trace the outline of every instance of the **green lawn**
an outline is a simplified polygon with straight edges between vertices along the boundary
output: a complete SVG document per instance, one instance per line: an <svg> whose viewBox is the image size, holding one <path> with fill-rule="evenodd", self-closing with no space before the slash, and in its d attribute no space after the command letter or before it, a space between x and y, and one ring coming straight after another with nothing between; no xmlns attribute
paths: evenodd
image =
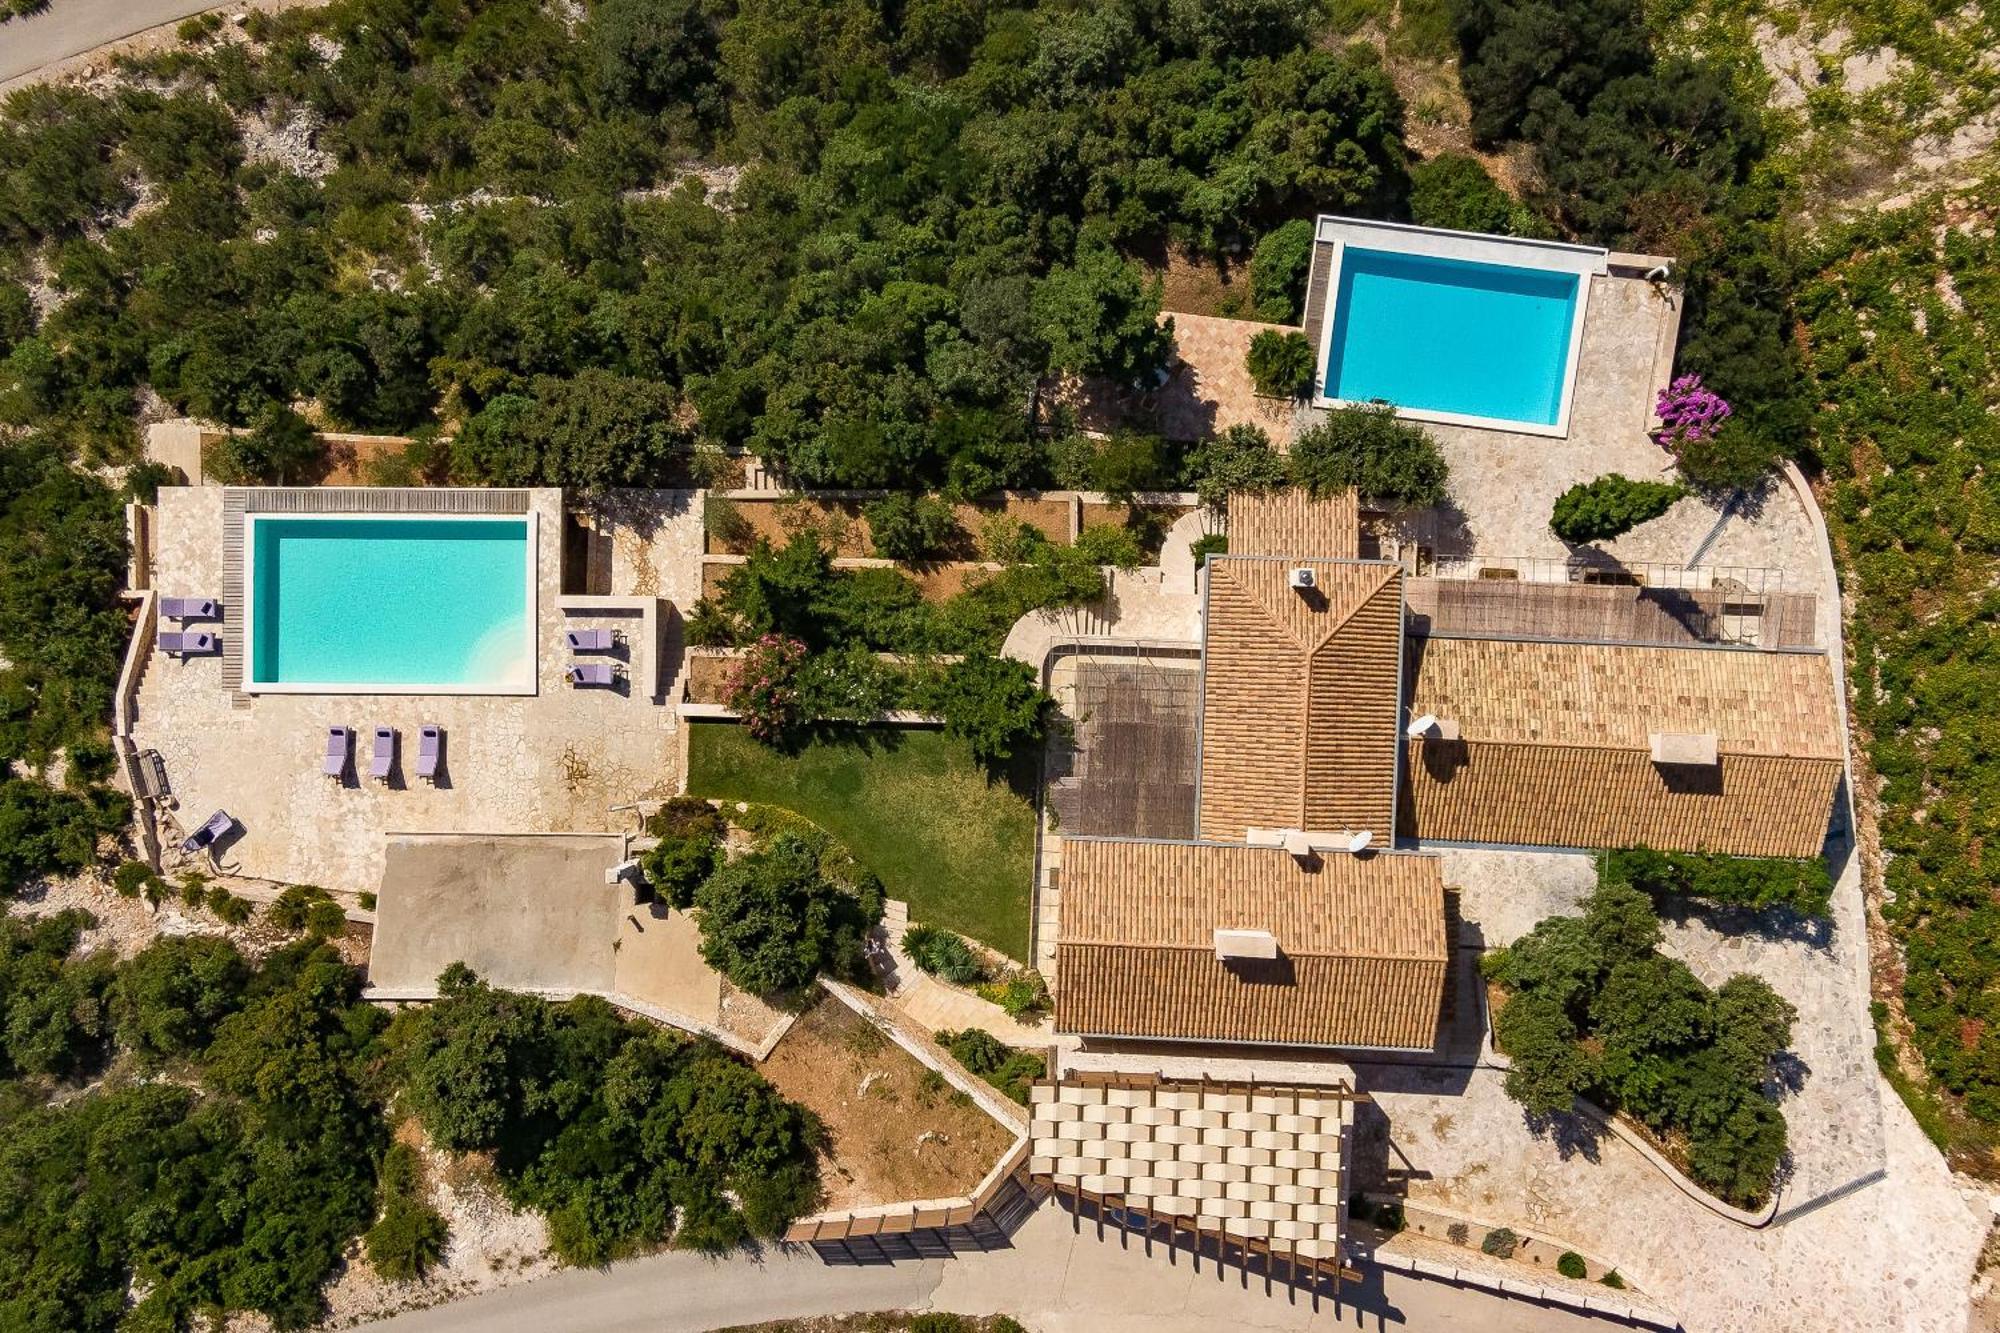
<svg viewBox="0 0 2000 1333"><path fill-rule="evenodd" d="M873 727L843 739L817 739L793 755L760 744L734 723L695 722L689 736L689 793L699 797L769 804L788 809L824 827L882 879L890 896L909 901L914 919L959 931L1023 961L1027 959L1035 816L1030 802L1003 782L991 780L963 745L933 730Z"/></svg>

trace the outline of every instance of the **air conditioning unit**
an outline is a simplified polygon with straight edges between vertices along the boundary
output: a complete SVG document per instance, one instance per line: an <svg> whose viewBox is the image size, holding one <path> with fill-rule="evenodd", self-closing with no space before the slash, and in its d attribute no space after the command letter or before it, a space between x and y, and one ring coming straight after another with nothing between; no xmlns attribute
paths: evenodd
<svg viewBox="0 0 2000 1333"><path fill-rule="evenodd" d="M1294 567L1289 572L1289 583L1292 588L1300 590L1309 590L1316 587L1316 578L1315 571L1309 567Z"/></svg>

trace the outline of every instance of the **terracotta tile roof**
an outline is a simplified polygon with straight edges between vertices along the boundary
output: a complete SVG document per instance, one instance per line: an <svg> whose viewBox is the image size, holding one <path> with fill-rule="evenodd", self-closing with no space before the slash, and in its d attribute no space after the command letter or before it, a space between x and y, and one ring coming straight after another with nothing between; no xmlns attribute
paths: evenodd
<svg viewBox="0 0 2000 1333"><path fill-rule="evenodd" d="M1400 819L1403 834L1432 840L1584 847L1633 845L1743 855L1818 856L1843 763L1829 662L1824 655L1731 650L1429 639L1411 641L1411 711L1457 723L1459 738L1408 742ZM1655 732L1715 736L1720 759L1714 767L1654 764L1649 740Z"/></svg>
<svg viewBox="0 0 2000 1333"><path fill-rule="evenodd" d="M1236 493L1228 498L1228 534L1230 554L1249 556L1281 556L1352 560L1359 555L1359 508L1357 494L1351 489L1317 500L1301 488L1288 488L1267 494Z"/></svg>
<svg viewBox="0 0 2000 1333"><path fill-rule="evenodd" d="M1392 835L1399 712L1402 608L1400 568L1381 562L1229 557L1213 558L1208 567L1201 748L1200 835L1216 841L1243 841L1249 827L1370 831L1386 842ZM1307 594L1289 586L1290 570L1311 567L1317 586Z"/></svg>
<svg viewBox="0 0 2000 1333"><path fill-rule="evenodd" d="M1064 840L1056 1029L1094 1035L1413 1049L1430 1049L1436 1036L1448 959L1440 862L1433 856L1390 852L1361 857L1328 853L1307 869L1281 849L1234 845L1072 839ZM1223 962L1215 957L1213 933L1218 928L1270 931L1281 954L1274 962Z"/></svg>
<svg viewBox="0 0 2000 1333"><path fill-rule="evenodd" d="M1841 742L1827 659L1823 654L1642 646L1432 638L1411 640L1412 712L1456 720L1465 739L1646 748L1649 734L1656 732L1715 732L1723 752L1839 759Z"/></svg>

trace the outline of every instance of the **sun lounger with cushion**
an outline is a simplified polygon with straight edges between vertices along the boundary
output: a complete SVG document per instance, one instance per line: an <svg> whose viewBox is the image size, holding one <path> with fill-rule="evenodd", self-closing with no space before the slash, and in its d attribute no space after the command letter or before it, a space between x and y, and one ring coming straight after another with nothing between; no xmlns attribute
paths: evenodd
<svg viewBox="0 0 2000 1333"><path fill-rule="evenodd" d="M443 734L442 728L434 724L427 724L420 729L420 742L415 775L428 782L435 783L440 765Z"/></svg>
<svg viewBox="0 0 2000 1333"><path fill-rule="evenodd" d="M221 837L228 833L235 825L235 820L225 810L217 810L213 815L181 844L181 850L190 854L209 848Z"/></svg>
<svg viewBox="0 0 2000 1333"><path fill-rule="evenodd" d="M219 617L219 605L215 599L195 597L165 597L160 600L160 614L167 618L183 622L198 619L214 619Z"/></svg>
<svg viewBox="0 0 2000 1333"><path fill-rule="evenodd" d="M572 664L567 669L568 679L573 686L613 686L619 677L618 669L611 663Z"/></svg>
<svg viewBox="0 0 2000 1333"><path fill-rule="evenodd" d="M206 632L182 631L168 631L159 633L157 640L159 649L171 656L209 655L218 650L218 640L214 634Z"/></svg>
<svg viewBox="0 0 2000 1333"><path fill-rule="evenodd" d="M323 775L337 780L343 778L352 753L353 741L353 730L345 726L335 726L328 729L322 767Z"/></svg>
<svg viewBox="0 0 2000 1333"><path fill-rule="evenodd" d="M605 628L574 629L566 631L567 644L572 652L611 652L619 645L621 637L616 630Z"/></svg>
<svg viewBox="0 0 2000 1333"><path fill-rule="evenodd" d="M397 745L397 730L386 726L377 726L374 730L374 738L370 769L370 777L380 780L388 780L394 765Z"/></svg>

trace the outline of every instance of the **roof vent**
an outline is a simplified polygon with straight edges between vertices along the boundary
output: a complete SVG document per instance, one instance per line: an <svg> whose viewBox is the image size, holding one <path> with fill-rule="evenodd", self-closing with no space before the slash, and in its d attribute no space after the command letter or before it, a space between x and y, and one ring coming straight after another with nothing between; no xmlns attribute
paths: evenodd
<svg viewBox="0 0 2000 1333"><path fill-rule="evenodd" d="M1271 932L1263 930L1231 929L1216 928L1213 933L1215 954L1218 960L1271 960L1277 958L1278 950L1275 937Z"/></svg>
<svg viewBox="0 0 2000 1333"><path fill-rule="evenodd" d="M1293 567L1289 572L1288 580L1291 587L1298 590L1310 590L1316 588L1316 573L1311 567Z"/></svg>
<svg viewBox="0 0 2000 1333"><path fill-rule="evenodd" d="M1651 756L1654 763L1663 765L1714 766L1719 763L1718 740L1715 732L1703 733L1651 733L1649 737Z"/></svg>

